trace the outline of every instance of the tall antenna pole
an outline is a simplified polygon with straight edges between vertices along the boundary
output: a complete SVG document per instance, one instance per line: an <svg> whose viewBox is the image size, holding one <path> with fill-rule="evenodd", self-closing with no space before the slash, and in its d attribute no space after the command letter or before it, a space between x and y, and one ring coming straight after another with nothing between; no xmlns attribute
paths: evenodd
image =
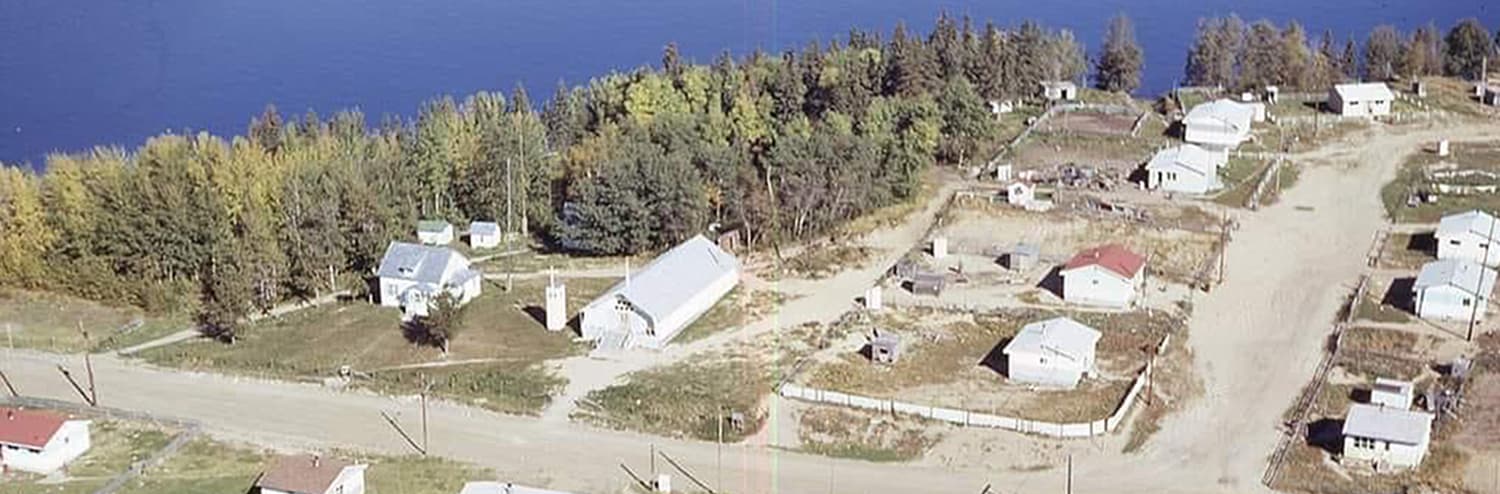
<svg viewBox="0 0 1500 494"><path fill-rule="evenodd" d="M1483 295L1483 291L1490 251L1490 245L1494 239L1496 218L1490 214L1488 232L1483 244L1483 254L1479 264L1479 269L1474 294L1475 300L1471 307L1471 315L1468 326L1466 341L1473 341L1474 331L1481 303L1487 305L1488 301Z"/></svg>

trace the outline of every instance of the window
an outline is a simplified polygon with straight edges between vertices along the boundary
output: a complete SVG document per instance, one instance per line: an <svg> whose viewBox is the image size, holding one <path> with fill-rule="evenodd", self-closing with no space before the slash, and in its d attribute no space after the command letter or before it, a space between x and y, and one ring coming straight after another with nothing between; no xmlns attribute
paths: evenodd
<svg viewBox="0 0 1500 494"><path fill-rule="evenodd" d="M1460 240L1450 240L1448 244L1456 246L1461 246L1462 244Z"/></svg>
<svg viewBox="0 0 1500 494"><path fill-rule="evenodd" d="M1465 308L1471 305L1471 299L1467 298L1463 299L1462 304Z"/></svg>

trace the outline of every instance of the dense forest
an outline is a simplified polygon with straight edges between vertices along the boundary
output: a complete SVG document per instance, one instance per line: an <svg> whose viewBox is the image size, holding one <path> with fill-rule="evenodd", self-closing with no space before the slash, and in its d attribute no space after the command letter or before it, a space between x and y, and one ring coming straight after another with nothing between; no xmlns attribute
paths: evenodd
<svg viewBox="0 0 1500 494"><path fill-rule="evenodd" d="M1236 16L1200 20L1195 40L1188 52L1184 83L1193 86L1214 86L1232 89L1258 89L1270 85L1293 88L1321 89L1338 82L1357 79L1387 81L1400 77L1444 75L1469 79L1477 79L1484 59L1494 55L1500 42L1500 32L1492 39L1487 29L1475 18L1460 20L1444 36L1435 24L1429 23L1404 35L1391 25L1376 26L1363 43L1363 53L1353 37L1340 42L1331 31L1324 31L1314 44L1304 28L1294 20L1280 28L1266 19L1248 24Z"/></svg>
<svg viewBox="0 0 1500 494"><path fill-rule="evenodd" d="M54 290L158 311L192 310L209 333L231 333L243 315L338 288L363 288L389 240L409 238L418 218L444 218L462 226L472 219L494 220L552 247L593 254L627 254L654 250L711 228L739 229L754 246L826 233L852 217L912 197L924 170L938 163L967 163L994 132L985 99L1028 97L1044 79L1080 80L1089 67L1082 45L1070 34L1027 22L1012 30L942 16L925 37L898 25L888 38L854 29L844 39L777 54L722 55L708 65L689 63L667 45L660 66L600 77L576 88L564 84L537 110L525 92L474 94L460 101L445 97L424 105L414 120L387 118L371 129L359 112L284 118L272 108L252 120L244 135L225 138L202 133L158 135L134 151L112 148L49 156L40 176L20 167L0 167L0 284ZM1111 67L1110 88L1129 90L1138 84L1140 55L1127 22L1114 24L1114 50L1135 67Z"/></svg>

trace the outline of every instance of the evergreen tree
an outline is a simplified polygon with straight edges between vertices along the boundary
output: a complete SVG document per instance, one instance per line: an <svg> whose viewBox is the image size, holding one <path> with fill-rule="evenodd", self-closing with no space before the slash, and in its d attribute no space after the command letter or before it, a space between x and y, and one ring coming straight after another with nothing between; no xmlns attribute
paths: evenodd
<svg viewBox="0 0 1500 494"><path fill-rule="evenodd" d="M1298 22L1291 21L1281 34L1281 51L1280 62L1281 68L1280 75L1276 78L1278 84L1283 84L1301 88L1309 88L1314 79L1319 77L1316 73L1318 69L1313 62L1313 57L1308 48L1306 32Z"/></svg>
<svg viewBox="0 0 1500 494"><path fill-rule="evenodd" d="M1200 19L1196 36L1189 53L1185 76L1188 84L1195 86L1212 86L1233 87L1237 85L1237 72L1245 42L1245 30L1243 22L1235 15L1226 18Z"/></svg>
<svg viewBox="0 0 1500 494"><path fill-rule="evenodd" d="M1358 61L1357 48L1354 40L1351 36L1346 42L1338 64L1341 71L1340 75L1342 80L1349 80L1358 79L1360 72L1360 67Z"/></svg>
<svg viewBox="0 0 1500 494"><path fill-rule="evenodd" d="M1277 28L1268 21L1261 20L1252 25L1245 40L1244 51L1240 61L1241 68L1237 87L1243 89L1262 88L1268 85L1278 85L1283 83L1282 79L1286 71L1286 55L1287 49Z"/></svg>
<svg viewBox="0 0 1500 494"><path fill-rule="evenodd" d="M886 83L887 93L907 97L914 97L932 92L941 73L936 59L920 39L909 36L903 23L898 24L892 36L892 40L888 48L887 56Z"/></svg>
<svg viewBox="0 0 1500 494"><path fill-rule="evenodd" d="M1108 91L1130 93L1139 87L1143 62L1143 53L1137 41L1132 23L1124 14L1119 14L1111 20L1105 35L1102 49L1096 68L1096 87Z"/></svg>
<svg viewBox="0 0 1500 494"><path fill-rule="evenodd" d="M1485 27L1476 19L1471 17L1462 20L1449 31L1445 40L1446 50L1445 55L1445 73L1450 76L1478 80L1483 62L1494 54L1495 48Z"/></svg>
<svg viewBox="0 0 1500 494"><path fill-rule="evenodd" d="M1400 35L1394 27L1389 25L1381 25L1374 28L1365 44L1364 51L1364 74L1366 78L1379 81L1387 81L1395 78L1403 67L1402 40Z"/></svg>

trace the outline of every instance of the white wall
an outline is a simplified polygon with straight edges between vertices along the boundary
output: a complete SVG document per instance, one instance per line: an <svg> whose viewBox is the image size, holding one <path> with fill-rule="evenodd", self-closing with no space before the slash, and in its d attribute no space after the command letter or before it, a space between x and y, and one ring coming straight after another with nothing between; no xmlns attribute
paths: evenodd
<svg viewBox="0 0 1500 494"><path fill-rule="evenodd" d="M633 339L648 348L663 348L685 328L709 310L739 283L739 270L732 270L724 273L678 308L672 312L663 316L656 326L654 338L643 334L633 335Z"/></svg>
<svg viewBox="0 0 1500 494"><path fill-rule="evenodd" d="M42 450L37 450L8 446L0 446L0 463L13 469L45 475L57 471L82 455L92 446L89 428L90 421L70 420L65 423Z"/></svg>
<svg viewBox="0 0 1500 494"><path fill-rule="evenodd" d="M1028 384L1071 389L1075 387L1089 367L1086 362L1076 362L1057 356L1049 356L1026 352L1007 354L1007 376L1011 381L1021 384Z"/></svg>
<svg viewBox="0 0 1500 494"><path fill-rule="evenodd" d="M1484 236L1468 232L1457 236L1437 237L1438 259L1458 259L1479 262L1486 257ZM1500 245L1495 245L1490 247L1486 264L1491 267L1495 267L1500 264Z"/></svg>
<svg viewBox="0 0 1500 494"><path fill-rule="evenodd" d="M1148 188L1176 192L1192 194L1204 194L1214 189L1217 182L1216 177L1200 174L1182 168L1174 167L1168 169L1148 170Z"/></svg>
<svg viewBox="0 0 1500 494"><path fill-rule="evenodd" d="M1336 92L1331 92L1328 102L1331 109L1344 116L1382 116L1389 115L1391 111L1391 101L1387 100L1362 101L1356 100L1342 100Z"/></svg>
<svg viewBox="0 0 1500 494"><path fill-rule="evenodd" d="M1472 316L1483 319L1485 315L1485 307L1486 301L1480 299L1478 311L1473 308L1474 297L1468 293L1453 286L1443 285L1415 291L1414 295L1417 313L1420 317L1430 319L1457 320L1467 320Z"/></svg>
<svg viewBox="0 0 1500 494"><path fill-rule="evenodd" d="M1090 265L1062 272L1063 282L1063 299L1070 303L1111 307L1127 307L1136 295L1136 289L1140 283L1140 273L1138 272L1133 280L1125 280L1097 265Z"/></svg>
<svg viewBox="0 0 1500 494"><path fill-rule="evenodd" d="M496 248L500 243L500 234L478 234L470 233L470 244L471 248L481 249Z"/></svg>
<svg viewBox="0 0 1500 494"><path fill-rule="evenodd" d="M432 245L445 245L453 242L454 233L454 229L451 224L439 232L428 232L418 231L418 238L420 243Z"/></svg>
<svg viewBox="0 0 1500 494"><path fill-rule="evenodd" d="M582 337L587 340L596 340L608 333L623 332L632 335L644 335L650 323L643 315L633 309L622 313L616 307L615 298L597 300L584 308L580 321L580 332Z"/></svg>
<svg viewBox="0 0 1500 494"><path fill-rule="evenodd" d="M354 465L343 469L340 474L330 486L325 494L364 494L365 490L365 470L369 467L366 465Z"/></svg>
<svg viewBox="0 0 1500 494"><path fill-rule="evenodd" d="M1427 451L1428 444L1425 440L1420 444L1415 445L1396 443L1375 439L1370 439L1371 443L1365 443L1357 437L1345 435L1344 440L1343 454L1345 459L1383 463L1392 466L1407 468L1419 465L1424 458Z"/></svg>
<svg viewBox="0 0 1500 494"><path fill-rule="evenodd" d="M1244 133L1237 132L1224 125L1219 125L1211 123L1194 121L1184 121L1185 128L1184 138L1187 142L1232 148L1236 147L1248 138L1248 132Z"/></svg>

